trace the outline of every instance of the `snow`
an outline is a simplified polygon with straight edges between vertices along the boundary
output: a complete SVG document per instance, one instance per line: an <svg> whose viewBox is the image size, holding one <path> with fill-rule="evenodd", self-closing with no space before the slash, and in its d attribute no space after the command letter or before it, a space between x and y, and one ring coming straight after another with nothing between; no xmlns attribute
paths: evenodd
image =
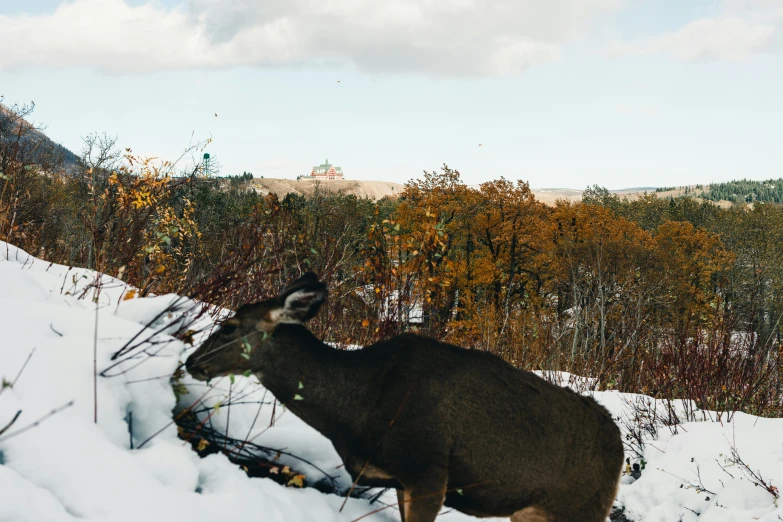
<svg viewBox="0 0 783 522"><path fill-rule="evenodd" d="M334 476L342 489L351 482L330 442L280 405L252 378L236 377L233 384L226 378L213 382L212 390L186 375L180 381L189 391L177 399L168 378L194 348L171 336L184 323L206 336L214 321L211 315L197 316L202 305L175 295L122 299L133 289L117 279L102 275L96 300L94 271L47 263L4 243L0 243L0 377L11 383L25 366L17 382L0 392L0 430L21 410L18 420L0 439L0 522L84 521L138 521L260 519L271 521L350 521L360 518L369 522L400 520L395 507L369 514L397 500L392 491L373 504L366 499L350 499L340 512L344 498L307 488L284 487L268 479L250 478L221 453L199 458L189 445L178 438L173 413L201 399L214 429L240 440L250 436L256 444L291 452ZM704 411L688 420L686 403L676 402L671 407L681 422L673 426L663 422L671 417L664 403L644 396L607 391L589 392L594 380L564 373L542 372L543 377L592 395L610 410L624 429L640 424L644 434L642 455L626 452L633 462L646 461L640 480L624 477L617 498L630 521L755 521L770 522L783 520L783 509L769 492L755 484L732 458L732 445L744 462L768 484L783 485L783 419L764 419L736 412L731 418ZM309 486L323 478L321 471L283 454L279 461L304 473ZM136 336L139 346L118 364L110 357ZM93 356L99 371L113 367L97 380L97 425L95 419ZM446 509L439 521L466 522L474 519ZM19 435L12 435L40 418L40 424ZM213 409L230 398L240 404ZM227 312L211 309L216 318Z"/></svg>

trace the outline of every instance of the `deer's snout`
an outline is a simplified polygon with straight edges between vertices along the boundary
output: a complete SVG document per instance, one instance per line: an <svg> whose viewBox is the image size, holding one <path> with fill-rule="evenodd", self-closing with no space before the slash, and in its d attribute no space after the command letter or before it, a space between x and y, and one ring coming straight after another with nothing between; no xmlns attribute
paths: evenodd
<svg viewBox="0 0 783 522"><path fill-rule="evenodd" d="M210 377L203 365L199 363L200 355L197 351L188 357L185 364L187 370L190 375L197 380L204 381L209 380Z"/></svg>

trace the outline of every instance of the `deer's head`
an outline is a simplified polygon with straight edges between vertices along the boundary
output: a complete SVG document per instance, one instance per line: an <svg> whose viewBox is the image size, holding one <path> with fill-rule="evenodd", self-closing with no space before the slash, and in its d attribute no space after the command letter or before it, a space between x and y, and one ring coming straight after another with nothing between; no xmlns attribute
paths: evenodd
<svg viewBox="0 0 783 522"><path fill-rule="evenodd" d="M327 288L311 271L287 286L278 296L262 302L247 304L239 308L234 316L224 321L220 326L186 361L186 368L193 377L199 380L208 380L214 377L235 373L239 374L249 370L255 372L263 369L265 357L270 357L270 349L274 344L274 332L278 325L286 323L301 324L314 316L327 296Z"/></svg>

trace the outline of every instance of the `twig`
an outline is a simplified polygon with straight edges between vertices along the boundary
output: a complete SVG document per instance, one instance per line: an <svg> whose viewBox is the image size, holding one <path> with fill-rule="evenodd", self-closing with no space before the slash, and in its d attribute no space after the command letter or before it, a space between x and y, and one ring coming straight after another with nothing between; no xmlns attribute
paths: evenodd
<svg viewBox="0 0 783 522"><path fill-rule="evenodd" d="M212 406L211 410L207 416L199 422L195 429L190 432L187 437L184 438L185 442L189 442L191 438L204 428L208 421L211 425L211 418L218 410ZM208 429L215 431L212 427Z"/></svg>
<svg viewBox="0 0 783 522"><path fill-rule="evenodd" d="M699 481L699 486L701 490L714 495L718 494L708 490L707 490L703 483L700 473L700 467L697 463L697 477Z"/></svg>
<svg viewBox="0 0 783 522"><path fill-rule="evenodd" d="M129 447L132 451L134 449L133 438L133 412L129 410L128 415L128 421L129 443Z"/></svg>
<svg viewBox="0 0 783 522"><path fill-rule="evenodd" d="M264 434L274 426L266 426L268 427L264 428L256 434L251 437L247 442L251 442ZM285 409L278 418L278 420L289 410ZM275 398L275 402L276 404L276 400Z"/></svg>
<svg viewBox="0 0 783 522"><path fill-rule="evenodd" d="M225 432L226 440L228 440L230 425L230 414L231 408L228 408L226 418L226 430ZM233 386L234 376L233 378L233 374L230 378L229 390L228 395L228 402L231 403L231 398ZM225 443L223 448L226 449Z"/></svg>
<svg viewBox="0 0 783 522"><path fill-rule="evenodd" d="M257 412L251 425L242 444L237 451L241 451L244 447L247 442L259 416L262 408L265 402L266 395L268 390L265 390L264 395L261 400L259 404Z"/></svg>
<svg viewBox="0 0 783 522"><path fill-rule="evenodd" d="M748 464L743 461L734 445L730 446L732 457L732 462L740 467L740 468L755 486L762 487L776 499L780 497L779 489L770 482L768 483L762 476L760 471L754 471Z"/></svg>
<svg viewBox="0 0 783 522"><path fill-rule="evenodd" d="M162 432L167 428L176 422L198 404L203 401L206 396L213 388L208 388L206 392L193 403L174 417L171 421L155 432L142 442L138 447L139 450L147 443L158 435ZM218 382L223 379L221 378Z"/></svg>
<svg viewBox="0 0 783 522"><path fill-rule="evenodd" d="M60 407L52 410L48 413L30 424L22 428L5 436L0 438L0 443L8 440L11 438L21 434L37 426L52 416L70 407L74 404L74 400L72 400Z"/></svg>
<svg viewBox="0 0 783 522"><path fill-rule="evenodd" d="M161 342L162 346L156 351L151 353L145 351L144 354L148 357L143 357L140 361L125 369L114 374L108 375L104 372L128 361L139 357L141 354L130 356L115 363L98 374L103 377L114 377L125 374L138 367L148 361L166 348L173 340ZM179 366L180 369L184 364L184 363Z"/></svg>
<svg viewBox="0 0 783 522"><path fill-rule="evenodd" d="M1 429L0 430L0 435L1 435L7 431L16 421L18 419L22 412L22 410L18 410L17 412L12 419L6 426Z"/></svg>
<svg viewBox="0 0 783 522"><path fill-rule="evenodd" d="M170 373L168 374L158 376L140 379L125 382L125 385L133 384L151 381L161 379L165 379L163 378L169 379L173 376Z"/></svg>
<svg viewBox="0 0 783 522"><path fill-rule="evenodd" d="M58 331L54 328L52 323L50 323L50 329L55 333L61 337L63 337L63 334Z"/></svg>
<svg viewBox="0 0 783 522"><path fill-rule="evenodd" d="M143 328L137 333L121 348L111 356L111 360L113 361L125 355L140 345L143 341L135 345L131 344L145 331L150 328L152 324L153 324L168 313L175 310L179 304L188 298L180 296L145 324ZM103 370L105 372L112 368L113 365ZM165 328L169 328L167 324Z"/></svg>
<svg viewBox="0 0 783 522"><path fill-rule="evenodd" d="M716 458L715 460L716 462L723 471L727 474L733 479L736 478L726 470L725 467L724 468Z"/></svg>
<svg viewBox="0 0 783 522"><path fill-rule="evenodd" d="M369 504L372 504L379 500L382 495L391 488L383 488L383 489L369 499Z"/></svg>
<svg viewBox="0 0 783 522"><path fill-rule="evenodd" d="M99 273L97 278L99 283L95 288L94 294L95 308L94 336L93 357L93 378L94 412L94 423L97 424L98 420L98 381L97 358L98 330L99 308L98 304L100 293L100 282L103 276Z"/></svg>
<svg viewBox="0 0 783 522"><path fill-rule="evenodd" d="M258 452L268 455L285 455L306 464L322 474L331 482L335 493L340 492L335 478L314 463L306 459L282 449L271 448L252 443L246 440L242 441L229 437L218 431L205 425L207 419L203 419L194 427L187 424L193 422L194 416L181 418L177 425L187 435L181 437L188 442L197 432L201 431L201 438L213 443L218 447L222 446L226 449L220 450L232 462L239 464L245 462L258 460L258 454L244 448L249 447Z"/></svg>
<svg viewBox="0 0 783 522"><path fill-rule="evenodd" d="M695 489L699 492L703 491L714 495L718 495L711 491L706 489L702 484L698 485L691 482L685 479L667 471L660 468L657 469L676 478L681 481L689 487Z"/></svg>
<svg viewBox="0 0 783 522"><path fill-rule="evenodd" d="M36 348L33 348L27 357L14 379L9 386L0 387L0 395L5 391L6 387L13 388L22 374L30 360L35 352Z"/></svg>
<svg viewBox="0 0 783 522"><path fill-rule="evenodd" d="M29 354L13 381L12 381L11 385L12 389L14 385L15 385L22 374L26 367L36 350L36 348L33 348Z"/></svg>

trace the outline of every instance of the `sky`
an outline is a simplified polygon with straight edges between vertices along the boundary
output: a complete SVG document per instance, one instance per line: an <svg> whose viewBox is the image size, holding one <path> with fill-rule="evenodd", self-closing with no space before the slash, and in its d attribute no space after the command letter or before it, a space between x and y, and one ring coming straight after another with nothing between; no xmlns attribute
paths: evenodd
<svg viewBox="0 0 783 522"><path fill-rule="evenodd" d="M6 104L35 101L34 120L45 125L48 136L78 153L85 135L106 132L139 155L176 160L191 144L212 138L207 149L226 175L250 171L256 176L296 178L326 160L342 168L346 178L405 182L447 164L470 186L502 177L527 181L534 188L565 187L579 189L596 184L612 189L783 177L783 0L269 0L253 2L242 0L1 0L0 11L0 94Z"/></svg>

